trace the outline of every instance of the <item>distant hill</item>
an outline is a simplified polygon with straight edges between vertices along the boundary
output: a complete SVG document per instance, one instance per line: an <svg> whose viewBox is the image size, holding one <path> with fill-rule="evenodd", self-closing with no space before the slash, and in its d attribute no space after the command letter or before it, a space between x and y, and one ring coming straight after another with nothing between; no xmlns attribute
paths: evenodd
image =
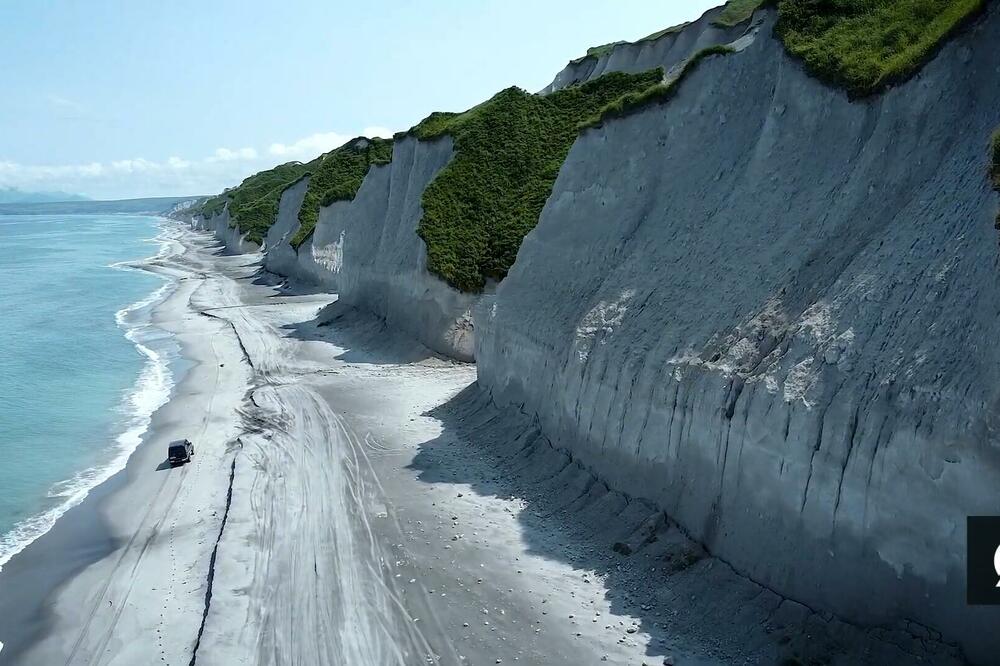
<svg viewBox="0 0 1000 666"><path fill-rule="evenodd" d="M139 214L160 214L168 212L179 204L197 199L190 197L162 197L106 201L78 200L60 201L24 202L12 203L0 202L0 214L16 215L25 214L112 214L116 213Z"/></svg>
<svg viewBox="0 0 1000 666"><path fill-rule="evenodd" d="M0 187L0 204L44 203L45 202L67 202L88 201L90 198L80 195L57 191L31 192L13 188Z"/></svg>

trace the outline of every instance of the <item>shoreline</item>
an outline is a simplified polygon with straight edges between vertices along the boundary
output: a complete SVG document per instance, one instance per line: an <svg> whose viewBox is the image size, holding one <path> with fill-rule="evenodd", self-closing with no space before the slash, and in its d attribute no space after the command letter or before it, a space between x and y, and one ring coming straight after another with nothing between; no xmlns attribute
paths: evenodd
<svg viewBox="0 0 1000 666"><path fill-rule="evenodd" d="M260 268L259 255L227 255L213 236L176 227L186 251L156 267L176 275L179 288L157 309L154 323L173 333L192 364L124 469L36 544L39 557L18 558L26 574L19 600L0 597L0 618L34 632L0 655L0 664L122 666L134 664L350 664L354 666L458 665L468 663L584 664L597 663L770 663L831 657L842 664L902 663L913 657L941 664L963 663L953 647L886 627L884 637L852 627L773 594L709 555L652 506L617 493L545 440L528 416L499 408L476 383L476 367L442 358L373 318L348 310L332 324L317 319L336 294L299 292L275 284ZM192 463L171 469L163 458L165 444L189 436L198 447ZM56 563L68 572L62 584L38 587Z"/></svg>
<svg viewBox="0 0 1000 666"><path fill-rule="evenodd" d="M167 233L166 219L155 217L157 234L143 241L159 245L155 254L145 258L118 262L107 266L116 270L142 272L156 277L163 282L149 294L117 311L113 317L122 336L146 359L129 388L124 389L119 403L113 408L108 427L108 436L113 442L103 453L108 459L75 471L70 477L54 482L47 491L47 498L59 501L15 523L8 532L0 536L6 549L0 555L0 572L17 555L52 529L60 518L124 468L129 457L141 444L153 413L169 399L175 383L174 367L178 351L170 348L170 341L150 330L153 310L168 297L176 284L173 278L145 268L148 264L165 258L179 248Z"/></svg>
<svg viewBox="0 0 1000 666"><path fill-rule="evenodd" d="M187 277L172 267L164 267L188 251L170 230L176 222L162 218L158 223L160 231L156 238L161 244L160 251L146 259L122 262L120 269L149 272L165 280L152 294L120 311L116 317L123 334L140 352L149 357L141 335L135 340L136 331L142 328L155 329L154 335L169 335L177 356L149 360L123 399L123 404L141 392L142 375L161 362L160 370L166 369L169 393L149 414L138 443L125 453L120 467L116 456L108 461L109 466L92 472L99 475L110 467L118 467L99 482L87 488L82 499L60 512L49 528L13 554L0 570L0 658L0 664L14 663L32 650L57 628L56 602L63 590L90 567L107 559L121 548L124 538L120 513L113 508L120 496L131 488L139 495L149 495L141 489L152 481L143 469L153 458L160 462L164 457L155 444L170 432L171 411L178 411L177 399L196 392L190 384L198 381L196 371L206 363L205 354L190 340L184 340L167 322L178 318L178 308L185 310L180 282ZM117 433L117 441L134 435L136 415L129 415L121 420L125 428ZM142 308L149 308L143 323L130 326L122 320ZM88 469L61 483L70 483Z"/></svg>

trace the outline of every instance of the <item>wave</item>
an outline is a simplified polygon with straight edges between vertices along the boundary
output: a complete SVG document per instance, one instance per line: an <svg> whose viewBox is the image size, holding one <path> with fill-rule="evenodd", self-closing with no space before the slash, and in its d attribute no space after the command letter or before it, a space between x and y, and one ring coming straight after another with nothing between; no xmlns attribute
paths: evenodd
<svg viewBox="0 0 1000 666"><path fill-rule="evenodd" d="M152 307L165 300L176 286L176 281L153 272L166 281L150 295L117 312L115 316L116 322L126 337L146 359L145 363L135 383L124 395L118 409L123 416L121 429L108 453L108 459L99 464L78 472L71 478L54 484L46 494L56 504L40 513L20 521L8 532L0 537L0 568L31 543L49 531L60 517L83 501L93 489L123 469L132 453L137 449L150 425L153 414L168 401L175 382L169 366L170 354L155 347L166 347L152 343L156 340L162 340L167 334L150 324L148 315ZM158 261L171 254L173 239L163 227L161 233L149 241L161 243L156 255L140 261L124 262L111 266L124 270L141 270L142 263Z"/></svg>

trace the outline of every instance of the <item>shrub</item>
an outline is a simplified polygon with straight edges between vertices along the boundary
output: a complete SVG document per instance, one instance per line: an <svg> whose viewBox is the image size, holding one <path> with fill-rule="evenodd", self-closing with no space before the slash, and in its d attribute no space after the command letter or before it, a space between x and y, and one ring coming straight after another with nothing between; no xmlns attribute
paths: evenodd
<svg viewBox="0 0 1000 666"><path fill-rule="evenodd" d="M488 279L502 280L513 263L523 238L535 226L564 160L577 135L580 122L622 95L644 91L662 80L662 68L639 74L611 73L582 85L569 87L543 97L512 87L462 114L433 114L409 131L419 139L430 140L448 133L454 140L455 156L426 189L422 199L424 213L417 232L427 245L428 269L456 288L468 292L480 291Z"/></svg>
<svg viewBox="0 0 1000 666"><path fill-rule="evenodd" d="M220 213L228 203L230 216L230 225L238 227L250 241L261 244L277 218L281 195L286 189L308 175L310 180L298 217L301 226L290 242L296 248L310 236L314 229L320 208L339 200L353 199L372 164L387 164L392 158L392 140L359 137L307 163L291 162L250 176L238 186L206 201L199 211L206 218Z"/></svg>
<svg viewBox="0 0 1000 666"><path fill-rule="evenodd" d="M228 202L231 226L238 226L250 241L260 244L276 217L281 194L287 187L308 173L310 166L297 162L290 162L250 176L239 185L218 196L208 200L201 208L201 214L207 217L220 213Z"/></svg>
<svg viewBox="0 0 1000 666"><path fill-rule="evenodd" d="M364 137L358 137L310 163L310 181L298 214L300 227L289 243L297 249L314 231L320 208L341 200L350 200L354 198L371 166L390 163L392 156L393 141L379 138L368 139Z"/></svg>
<svg viewBox="0 0 1000 666"><path fill-rule="evenodd" d="M866 96L911 76L932 56L941 43L966 21L984 8L986 0L789 0L780 0L777 32L789 52L802 60L812 74L825 81L845 88L852 97Z"/></svg>
<svg viewBox="0 0 1000 666"><path fill-rule="evenodd" d="M228 201L228 197L224 194L223 194L207 199L196 212L198 212L205 217L209 218L221 213L225 207L225 206Z"/></svg>

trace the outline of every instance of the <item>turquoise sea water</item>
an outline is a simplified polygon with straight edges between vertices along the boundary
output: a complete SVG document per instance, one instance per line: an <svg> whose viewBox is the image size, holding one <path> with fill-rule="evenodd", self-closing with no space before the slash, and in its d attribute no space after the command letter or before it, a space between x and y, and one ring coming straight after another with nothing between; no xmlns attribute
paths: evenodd
<svg viewBox="0 0 1000 666"><path fill-rule="evenodd" d="M169 342L148 324L148 307L170 287L163 279L121 263L157 255L161 246L155 239L160 230L156 218L128 216L0 216L0 374L0 566L33 539L48 530L59 515L85 497L88 490L118 470L141 439L151 413L168 398L171 383L168 362Z"/></svg>

